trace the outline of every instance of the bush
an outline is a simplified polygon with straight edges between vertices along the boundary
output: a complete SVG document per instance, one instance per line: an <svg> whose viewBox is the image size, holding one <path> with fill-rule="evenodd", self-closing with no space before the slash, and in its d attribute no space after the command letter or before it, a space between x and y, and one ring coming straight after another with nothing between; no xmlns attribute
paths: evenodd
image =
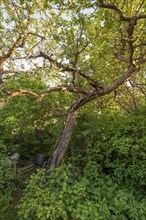
<svg viewBox="0 0 146 220"><path fill-rule="evenodd" d="M0 207L1 213L5 211L10 208L10 202L12 198L12 194L14 183L13 178L12 163L10 159L9 158L6 153L6 149L4 145L0 141Z"/></svg>
<svg viewBox="0 0 146 220"><path fill-rule="evenodd" d="M99 116L98 121L94 117L90 116L90 121L86 120L84 124L80 122L75 131L74 139L74 143L72 143L72 151L68 155L72 154L72 156L67 158L67 160L72 162L73 166L69 165L65 165L50 172L45 172L45 170L40 170L36 175L32 176L30 181L26 189L26 194L19 208L19 215L21 219L52 220L64 220L68 219L73 220L106 220L133 220L146 219L146 199L145 195L146 183L146 160L145 149L146 145L145 128L145 122L144 112L141 112L135 115L109 114ZM78 151L80 145L77 145L76 134L80 137L83 130L85 131L82 135L83 144Z"/></svg>
<svg viewBox="0 0 146 220"><path fill-rule="evenodd" d="M96 133L96 142L92 145L86 148L86 156L85 154L86 161L84 171L89 172L89 176L95 172L100 172L111 176L117 183L122 184L132 185L140 190L145 190L146 184L146 156L145 151L146 147L145 124L146 123L145 118L143 114L137 115L131 115L121 116L122 115L114 116L110 116L104 117L106 124L101 122L103 118L100 119ZM91 172L91 169L95 170Z"/></svg>
<svg viewBox="0 0 146 220"><path fill-rule="evenodd" d="M19 207L19 213L20 219L51 220L65 220L69 219L76 220L95 220L97 219L102 220L121 219L141 220L146 218L146 199L142 198L142 196L138 195L136 191L120 185L116 184L109 176L101 175L94 175L94 179L92 178L81 177L78 172L74 170L70 165L65 167L65 165L61 167L54 170L49 174L42 169L38 171L37 175L32 176L30 181L26 189L26 193Z"/></svg>
<svg viewBox="0 0 146 220"><path fill-rule="evenodd" d="M146 125L145 108L143 108L136 114L123 114L123 112L118 112L106 111L99 115L94 113L90 114L85 114L81 115L78 121L75 131L71 147L69 152L70 158L67 159L78 166L83 172L85 174L89 176L94 176L94 173L100 172L111 176L117 183L121 184L125 184L132 185L139 189L145 190L146 186L146 155L145 151L146 147L146 137L145 133Z"/></svg>

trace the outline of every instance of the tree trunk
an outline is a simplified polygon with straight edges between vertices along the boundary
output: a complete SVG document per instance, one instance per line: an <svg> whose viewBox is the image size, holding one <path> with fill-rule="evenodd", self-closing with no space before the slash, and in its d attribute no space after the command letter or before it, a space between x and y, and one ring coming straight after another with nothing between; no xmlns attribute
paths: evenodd
<svg viewBox="0 0 146 220"><path fill-rule="evenodd" d="M53 153L51 160L51 161L48 168L51 169L53 169L60 166L63 158L68 148L69 143L71 139L75 122L75 119L77 111L80 107L91 100L95 99L96 95L97 94L93 92L93 93L87 95L82 97L76 101L76 102L71 105L70 110L68 114L67 122L66 123L64 128L63 133L58 142L56 148Z"/></svg>
<svg viewBox="0 0 146 220"><path fill-rule="evenodd" d="M50 166L49 164L49 169L53 169L61 165L62 160L68 148L68 145L71 139L74 126L75 118L76 113L79 108L89 102L97 98L98 97L103 96L110 93L116 89L125 82L126 79L130 77L133 73L138 71L139 69L132 65L131 65L123 75L115 81L112 85L98 90L94 90L94 91L78 99L71 107L69 112L67 121L62 135L59 141L51 159Z"/></svg>
<svg viewBox="0 0 146 220"><path fill-rule="evenodd" d="M57 146L57 147L54 152L49 166L49 169L53 169L61 165L62 160L67 150L68 146L69 143L71 138L74 126L75 120L76 111L70 111L68 115L68 118L62 135Z"/></svg>

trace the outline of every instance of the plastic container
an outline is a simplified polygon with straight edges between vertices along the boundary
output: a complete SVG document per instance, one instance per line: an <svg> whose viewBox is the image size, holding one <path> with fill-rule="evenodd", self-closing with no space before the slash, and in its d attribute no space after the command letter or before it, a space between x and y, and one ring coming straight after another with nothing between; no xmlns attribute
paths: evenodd
<svg viewBox="0 0 146 220"><path fill-rule="evenodd" d="M49 157L47 155L39 153L37 153L34 160L34 163L38 165L42 165L46 162L48 161Z"/></svg>

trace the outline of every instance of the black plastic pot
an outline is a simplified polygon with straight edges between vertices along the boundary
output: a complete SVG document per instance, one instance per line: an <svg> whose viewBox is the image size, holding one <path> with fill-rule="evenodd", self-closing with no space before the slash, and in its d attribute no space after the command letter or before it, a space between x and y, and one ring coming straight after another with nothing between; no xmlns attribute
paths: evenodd
<svg viewBox="0 0 146 220"><path fill-rule="evenodd" d="M38 165L42 165L46 162L48 161L49 157L46 155L39 153L37 154L36 155L34 161L34 163Z"/></svg>

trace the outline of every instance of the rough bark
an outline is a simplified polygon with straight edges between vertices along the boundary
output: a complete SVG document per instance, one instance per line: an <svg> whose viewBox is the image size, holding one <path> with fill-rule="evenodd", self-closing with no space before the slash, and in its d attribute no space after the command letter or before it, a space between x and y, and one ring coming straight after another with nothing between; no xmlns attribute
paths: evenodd
<svg viewBox="0 0 146 220"><path fill-rule="evenodd" d="M51 169L58 167L61 163L64 156L67 150L68 146L69 143L71 138L74 126L75 118L76 111L71 111L70 113L69 111L68 117L64 130L57 147L54 152L49 167Z"/></svg>

